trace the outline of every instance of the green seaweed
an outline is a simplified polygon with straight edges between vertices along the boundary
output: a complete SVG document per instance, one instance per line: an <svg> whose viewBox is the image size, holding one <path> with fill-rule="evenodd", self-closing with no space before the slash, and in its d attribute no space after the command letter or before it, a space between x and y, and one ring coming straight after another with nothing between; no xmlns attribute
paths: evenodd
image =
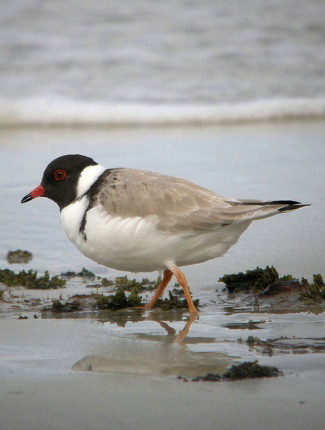
<svg viewBox="0 0 325 430"><path fill-rule="evenodd" d="M50 277L49 272L45 270L44 276L38 276L36 271L31 270L27 271L23 270L18 273L17 274L9 269L0 269L0 282L2 282L8 286L23 286L29 289L55 289L65 287L66 281L61 279L57 276Z"/></svg>
<svg viewBox="0 0 325 430"><path fill-rule="evenodd" d="M139 293L135 290L137 289L133 289L130 294L128 298L128 300L130 307L138 307L142 305L142 297L137 294Z"/></svg>
<svg viewBox="0 0 325 430"><path fill-rule="evenodd" d="M139 292L140 286L141 286L139 282L134 279L128 279L127 275L119 277L117 277L115 279L115 285L119 288L123 289L125 291L130 291L136 288Z"/></svg>
<svg viewBox="0 0 325 430"><path fill-rule="evenodd" d="M125 293L125 284L127 277L120 277L119 287L116 293L108 296L100 295L97 297L96 304L98 309L119 309L133 307L139 307L144 304L142 302L142 297L138 295L138 285L134 284L134 286L128 296ZM176 295L169 291L169 298L159 299L156 304L156 307L159 307L165 310L173 309L186 308L188 307L187 303L185 299L181 299ZM199 301L198 299L193 301L194 305L198 307Z"/></svg>
<svg viewBox="0 0 325 430"><path fill-rule="evenodd" d="M75 277L80 277L88 279L95 279L95 274L85 268L81 268L83 269L79 272L69 271L61 273L60 277L61 276L68 277L68 278Z"/></svg>
<svg viewBox="0 0 325 430"><path fill-rule="evenodd" d="M57 299L55 300L53 300L51 309L49 309L53 312L61 312L63 307L63 305L61 301Z"/></svg>
<svg viewBox="0 0 325 430"><path fill-rule="evenodd" d="M87 268L82 268L82 269L77 275L77 276L89 279L94 279L96 277L94 273L86 269Z"/></svg>
<svg viewBox="0 0 325 430"><path fill-rule="evenodd" d="M281 277L279 277L277 270L272 266L266 266L265 270L258 267L253 270L247 270L246 273L242 273L225 275L218 280L224 282L229 293L246 292L253 292L258 293L261 295L273 295L280 292L300 291L300 295L299 299L307 301L320 303L325 301L325 284L321 274L313 274L313 282L309 284L308 280L302 277L300 281L289 274Z"/></svg>
<svg viewBox="0 0 325 430"><path fill-rule="evenodd" d="M199 376L191 380L194 382L203 381L211 381L215 382L222 381L234 381L238 380L247 379L267 377L275 377L283 374L277 367L259 365L257 360L253 362L246 362L236 365L231 366L230 369L221 376L217 374L210 373L204 376ZM179 379L186 380L180 376Z"/></svg>
<svg viewBox="0 0 325 430"><path fill-rule="evenodd" d="M324 301L325 301L325 284L323 278L321 274L314 274L313 277L313 283L309 284L307 280L303 278L302 277L302 282L305 283L305 291L301 292L300 297L301 300L303 300L320 303Z"/></svg>
<svg viewBox="0 0 325 430"><path fill-rule="evenodd" d="M186 299L181 299L177 296L179 295L174 295L170 290L169 293L169 298L159 299L157 301L156 306L161 308L165 310L175 309L184 308L188 308L188 305ZM197 299L193 300L193 302L196 307L199 305L199 299Z"/></svg>
<svg viewBox="0 0 325 430"><path fill-rule="evenodd" d="M120 287L117 292L113 295L108 296L100 295L97 297L96 304L97 308L103 310L107 309L112 310L123 309L121 308L137 307L142 305L142 297L138 295L137 289L133 289L128 297L126 296L125 291Z"/></svg>
<svg viewBox="0 0 325 430"><path fill-rule="evenodd" d="M279 275L276 269L272 266L266 266L265 270L259 267L253 270L247 270L246 273L241 272L237 274L233 274L225 275L219 279L219 282L224 282L229 293L235 293L241 291L247 292L254 291L262 291L271 284L279 280L280 280ZM286 278L287 278L292 275L287 275Z"/></svg>
<svg viewBox="0 0 325 430"><path fill-rule="evenodd" d="M182 288L178 288L179 286L179 284L175 284L174 289L173 287L172 292L176 295L181 296L179 295L184 295L183 289Z"/></svg>
<svg viewBox="0 0 325 430"><path fill-rule="evenodd" d="M32 253L26 250L16 249L18 250L13 251L9 251L7 254L7 260L9 264L17 264L28 263L32 258Z"/></svg>
<svg viewBox="0 0 325 430"><path fill-rule="evenodd" d="M86 287L97 288L104 287L115 286L124 290L130 292L135 289L139 293L145 291L151 291L157 288L161 281L161 278L159 278L155 281L151 281L147 278L142 279L140 282L135 279L129 279L127 275L114 278L116 280L110 280L104 277L97 276L93 273L84 268L83 268L81 272L69 271L61 273L60 276L68 278L78 277L82 277L90 280L94 280L96 278L100 281L95 284L90 284Z"/></svg>
<svg viewBox="0 0 325 430"><path fill-rule="evenodd" d="M289 275L285 275L279 278L279 281L283 282L287 282L295 280L294 279L294 277L293 276L288 274Z"/></svg>
<svg viewBox="0 0 325 430"><path fill-rule="evenodd" d="M49 309L45 309L43 310L50 311L51 311L55 313L59 313L74 312L80 310L81 308L80 304L76 301L63 303L60 300L56 299L52 301L52 305Z"/></svg>
<svg viewBox="0 0 325 430"><path fill-rule="evenodd" d="M207 375L203 376L199 376L195 378L192 379L192 382L198 382L202 381L207 382L218 382L222 380L222 376L218 375L219 374L208 373ZM177 377L180 379L181 379L181 377Z"/></svg>
<svg viewBox="0 0 325 430"><path fill-rule="evenodd" d="M101 281L101 285L99 285L103 287L112 286L114 285L114 282L110 280L109 280L106 278L102 278Z"/></svg>
<svg viewBox="0 0 325 430"><path fill-rule="evenodd" d="M141 281L137 281L136 279L129 279L126 274L125 276L117 277L116 276L114 284L119 288L121 288L126 291L132 291L132 290L136 289L137 292L150 291L156 288L159 284L161 280L159 277L157 281L149 281L149 279L145 278Z"/></svg>
<svg viewBox="0 0 325 430"><path fill-rule="evenodd" d="M261 340L257 337L251 336L249 336L246 341L247 344L250 345L256 345L260 344Z"/></svg>
<svg viewBox="0 0 325 430"><path fill-rule="evenodd" d="M251 378L272 377L278 376L282 374L276 367L268 366L263 366L258 364L258 360L253 362L245 362L238 365L234 365L223 375L223 379L232 381Z"/></svg>
<svg viewBox="0 0 325 430"><path fill-rule="evenodd" d="M105 278L97 277L100 281L100 283L93 284L89 284L88 283L87 288L94 288L99 289L97 288L105 287L114 286L114 282Z"/></svg>

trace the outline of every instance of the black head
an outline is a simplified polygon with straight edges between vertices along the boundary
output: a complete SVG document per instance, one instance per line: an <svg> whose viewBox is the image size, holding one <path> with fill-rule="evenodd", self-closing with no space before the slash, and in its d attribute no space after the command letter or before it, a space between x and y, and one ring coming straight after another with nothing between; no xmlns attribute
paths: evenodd
<svg viewBox="0 0 325 430"><path fill-rule="evenodd" d="M46 168L44 172L41 184L23 198L21 202L24 203L41 196L49 198L58 204L61 209L73 202L77 196L77 185L81 173L86 167L99 164L92 159L86 156L77 154L73 155L65 155L57 158L50 163Z"/></svg>

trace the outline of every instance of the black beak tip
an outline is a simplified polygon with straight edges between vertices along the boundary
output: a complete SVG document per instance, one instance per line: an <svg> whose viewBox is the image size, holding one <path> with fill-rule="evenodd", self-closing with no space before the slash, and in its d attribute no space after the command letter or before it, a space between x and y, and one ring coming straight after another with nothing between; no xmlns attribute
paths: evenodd
<svg viewBox="0 0 325 430"><path fill-rule="evenodd" d="M25 203L28 202L34 198L30 195L32 194L27 194L21 201L21 203Z"/></svg>

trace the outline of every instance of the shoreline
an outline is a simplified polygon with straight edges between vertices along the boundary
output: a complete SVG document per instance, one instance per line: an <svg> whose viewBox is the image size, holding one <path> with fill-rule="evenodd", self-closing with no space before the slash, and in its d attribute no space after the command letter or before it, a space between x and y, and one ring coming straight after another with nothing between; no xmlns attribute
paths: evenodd
<svg viewBox="0 0 325 430"><path fill-rule="evenodd" d="M139 128L159 128L231 126L249 125L282 122L321 120L325 118L325 98L287 97L289 98L261 99L229 103L211 104L181 104L155 103L151 104L141 103L114 103L58 98L48 99L36 98L12 100L0 99L0 129L41 128L58 129L73 128L126 129Z"/></svg>

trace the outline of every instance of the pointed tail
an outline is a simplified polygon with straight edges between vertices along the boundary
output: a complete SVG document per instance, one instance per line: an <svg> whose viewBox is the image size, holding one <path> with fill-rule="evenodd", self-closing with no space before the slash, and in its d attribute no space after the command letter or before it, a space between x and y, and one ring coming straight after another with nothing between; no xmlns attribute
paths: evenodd
<svg viewBox="0 0 325 430"><path fill-rule="evenodd" d="M285 205L277 210L280 212L284 212L297 209L308 206L310 206L310 204L303 204L299 202L295 201L285 200L279 200L277 201L265 202L266 205Z"/></svg>

